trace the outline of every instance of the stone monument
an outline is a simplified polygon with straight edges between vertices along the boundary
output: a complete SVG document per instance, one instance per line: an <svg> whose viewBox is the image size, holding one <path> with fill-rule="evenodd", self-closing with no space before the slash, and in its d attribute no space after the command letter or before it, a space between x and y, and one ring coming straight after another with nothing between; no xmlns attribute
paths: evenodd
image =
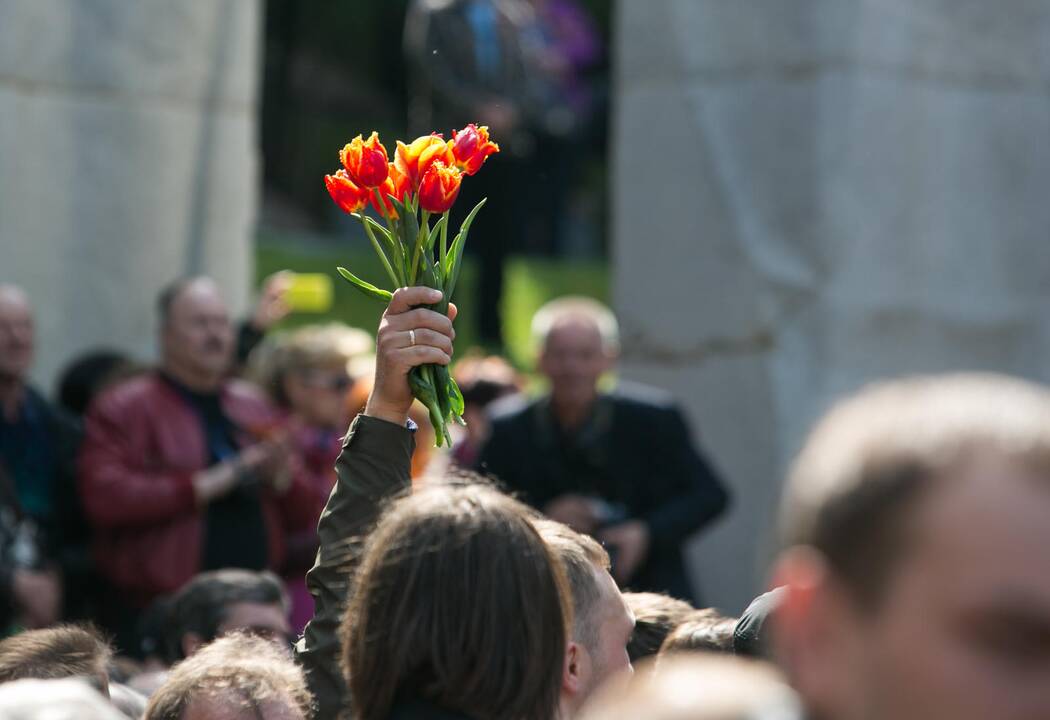
<svg viewBox="0 0 1050 720"><path fill-rule="evenodd" d="M48 391L57 370L79 351L100 346L116 347L145 360L154 357L154 298L161 285L183 274L203 272L218 278L235 310L245 307L251 272L251 246L258 185L257 97L262 9L259 0L210 0L206 2L169 2L165 0L9 0L0 6L0 279L25 287L37 310L38 348L34 376Z"/></svg>
<svg viewBox="0 0 1050 720"><path fill-rule="evenodd" d="M691 548L695 578L705 599L735 614L760 590L773 538L773 513L782 478L810 423L838 396L876 378L970 368L1003 371L1043 381L1050 379L1050 76L1050 3L1045 0L702 0L622 1L618 4L613 152L614 296L624 333L624 375L672 389L692 418L701 440L730 480L736 497L729 516Z"/></svg>

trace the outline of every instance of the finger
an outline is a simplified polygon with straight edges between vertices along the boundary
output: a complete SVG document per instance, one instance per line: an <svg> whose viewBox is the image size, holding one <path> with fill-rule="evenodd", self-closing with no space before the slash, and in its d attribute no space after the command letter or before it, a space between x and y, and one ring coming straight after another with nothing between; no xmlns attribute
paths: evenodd
<svg viewBox="0 0 1050 720"><path fill-rule="evenodd" d="M451 338L444 334L423 328L419 328L412 331L399 332L397 336L398 347L403 348L426 345L436 347L442 350L448 355L452 355L453 350Z"/></svg>
<svg viewBox="0 0 1050 720"><path fill-rule="evenodd" d="M451 337L453 333L451 320L444 315L424 308L419 308L396 315L387 317L387 324L393 329L399 331L417 330L425 328L439 332L447 336Z"/></svg>
<svg viewBox="0 0 1050 720"><path fill-rule="evenodd" d="M448 318L453 322L458 315L458 307L453 303L449 303L448 310Z"/></svg>
<svg viewBox="0 0 1050 720"><path fill-rule="evenodd" d="M385 314L389 316L405 313L415 306L437 303L442 297L440 291L430 288L419 286L399 288L393 295Z"/></svg>
<svg viewBox="0 0 1050 720"><path fill-rule="evenodd" d="M433 364L448 365L451 361L451 356L438 348L426 345L417 345L392 352L392 359L404 367L409 368L425 364Z"/></svg>

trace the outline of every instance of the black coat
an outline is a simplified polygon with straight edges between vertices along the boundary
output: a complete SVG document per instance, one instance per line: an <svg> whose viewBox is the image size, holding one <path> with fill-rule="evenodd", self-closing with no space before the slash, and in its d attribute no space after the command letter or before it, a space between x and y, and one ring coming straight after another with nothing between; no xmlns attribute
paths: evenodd
<svg viewBox="0 0 1050 720"><path fill-rule="evenodd" d="M665 592L689 600L695 599L686 575L681 550L682 542L725 510L729 497L717 474L693 444L688 425L667 394L645 386L624 383L613 393L600 396L588 422L571 439L563 435L553 418L548 397L530 401L516 397L493 408L492 435L479 456L478 470L495 475L505 486L539 509L560 495L571 493L598 496L609 503L610 525L622 520L643 519L650 528L650 555L628 586L632 589Z"/></svg>

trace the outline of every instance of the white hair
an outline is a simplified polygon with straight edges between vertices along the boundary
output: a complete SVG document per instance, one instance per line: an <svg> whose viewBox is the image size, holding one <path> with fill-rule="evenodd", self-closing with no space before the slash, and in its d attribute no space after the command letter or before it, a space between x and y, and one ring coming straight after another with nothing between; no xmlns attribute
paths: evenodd
<svg viewBox="0 0 1050 720"><path fill-rule="evenodd" d="M592 323L599 331L605 353L610 356L618 354L620 347L619 325L614 314L607 306L592 298L584 296L563 296L547 302L534 315L531 328L534 346L537 351L541 351L545 346L554 327L568 320L581 320Z"/></svg>

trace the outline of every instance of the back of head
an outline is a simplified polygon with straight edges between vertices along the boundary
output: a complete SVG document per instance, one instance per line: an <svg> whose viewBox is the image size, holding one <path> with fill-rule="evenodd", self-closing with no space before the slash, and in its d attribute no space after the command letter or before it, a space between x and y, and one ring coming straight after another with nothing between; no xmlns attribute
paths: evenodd
<svg viewBox="0 0 1050 720"><path fill-rule="evenodd" d="M54 627L23 632L0 641L0 683L26 679L47 679L80 678L100 692L107 692L108 678L107 666L113 650L94 628L87 626L63 625Z"/></svg>
<svg viewBox="0 0 1050 720"><path fill-rule="evenodd" d="M120 352L112 350L97 350L79 356L69 363L61 374L57 384L57 394L60 404L68 411L78 417L85 414L94 398L108 387L134 374L140 370L132 359Z"/></svg>
<svg viewBox="0 0 1050 720"><path fill-rule="evenodd" d="M695 610L688 602L660 593L642 592L626 592L622 594L628 606L634 614L636 622L635 629L627 649L632 663L647 657L656 655L668 634L691 613Z"/></svg>
<svg viewBox="0 0 1050 720"><path fill-rule="evenodd" d="M687 652L702 652L733 653L733 641L737 620L723 615L715 608L706 608L689 613L667 636L659 650L661 658L668 654Z"/></svg>
<svg viewBox="0 0 1050 720"><path fill-rule="evenodd" d="M907 379L872 385L833 408L812 431L790 474L783 499L780 518L783 546L812 546L825 557L837 576L860 600L876 601L905 539L905 512L931 485L949 479L954 471L978 457L992 457L1050 476L1050 395L1045 388L1022 380L989 374L961 374Z"/></svg>
<svg viewBox="0 0 1050 720"><path fill-rule="evenodd" d="M305 719L311 717L313 703L302 671L289 655L264 639L235 633L218 639L174 667L163 684L152 696L146 709L144 720L181 720L191 707L197 709L200 716L207 717L209 712L245 712L247 717L265 717L269 709L279 708L288 716Z"/></svg>
<svg viewBox="0 0 1050 720"><path fill-rule="evenodd" d="M4 720L126 720L126 716L121 714L96 691L81 681L69 678L58 680L21 680L0 686L0 717Z"/></svg>
<svg viewBox="0 0 1050 720"><path fill-rule="evenodd" d="M721 656L695 656L677 657L660 663L655 672L649 672L635 679L613 683L601 690L584 709L580 720L634 720L638 718L649 720L789 720L800 716L797 699L771 665Z"/></svg>
<svg viewBox="0 0 1050 720"><path fill-rule="evenodd" d="M363 720L385 719L396 703L420 701L479 719L540 720L555 716L571 612L563 570L532 524L532 510L489 486L435 483L391 503L367 542L351 594L342 630L345 669L349 680L354 716Z"/></svg>
<svg viewBox="0 0 1050 720"><path fill-rule="evenodd" d="M188 633L194 633L200 642L207 643L215 639L230 607L238 603L248 603L268 605L280 605L287 608L288 601L282 581L271 572L260 572L237 569L223 569L199 574L176 593L170 603L164 628L165 651L169 662L173 662L184 657L183 640Z"/></svg>

